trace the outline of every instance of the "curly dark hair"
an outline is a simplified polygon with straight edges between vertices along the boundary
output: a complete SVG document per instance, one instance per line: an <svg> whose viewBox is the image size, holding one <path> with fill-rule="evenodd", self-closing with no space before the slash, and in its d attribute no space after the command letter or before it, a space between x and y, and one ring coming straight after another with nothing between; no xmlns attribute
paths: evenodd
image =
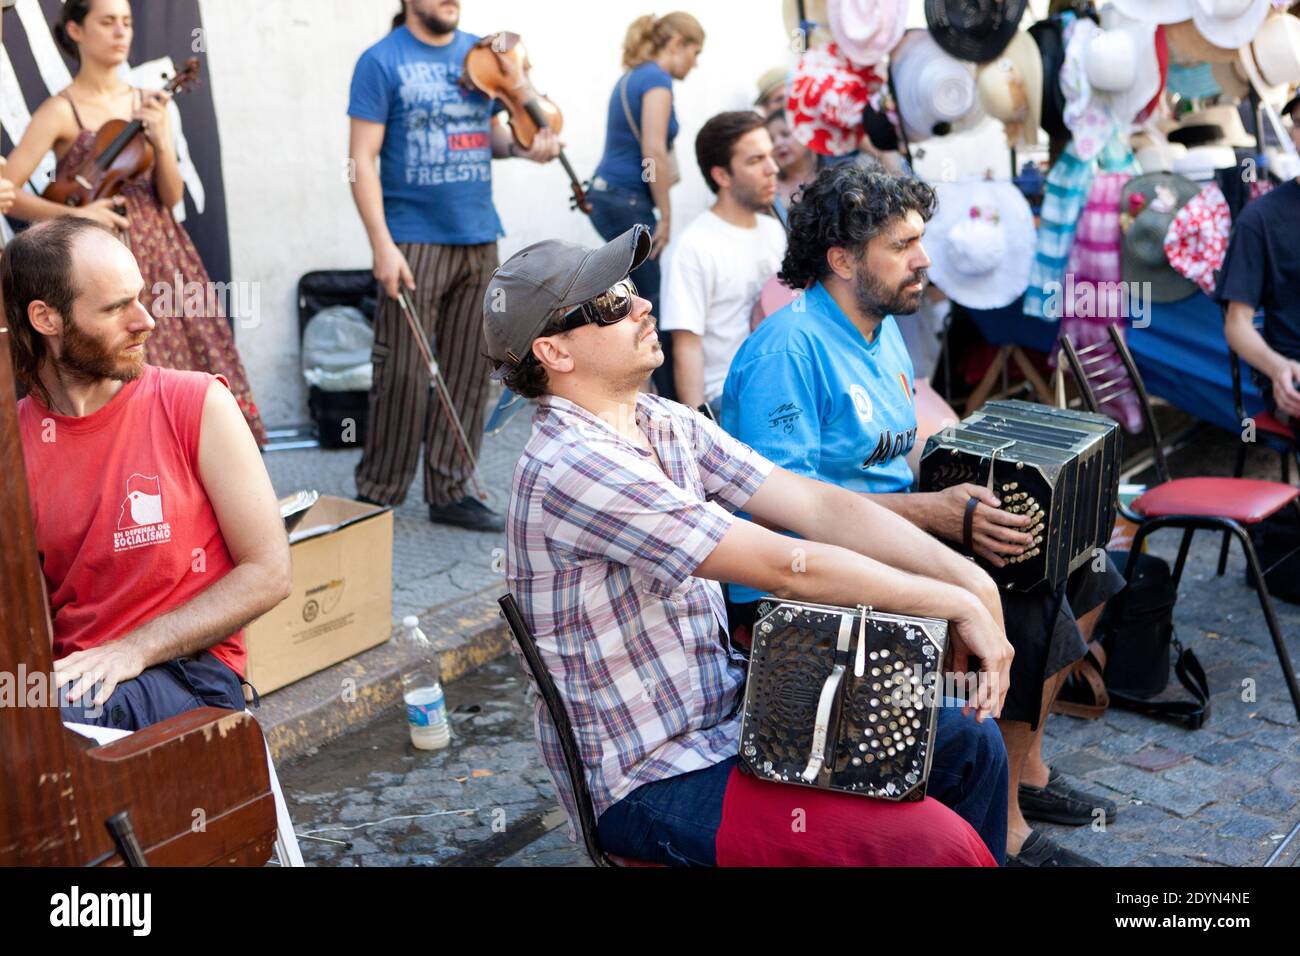
<svg viewBox="0 0 1300 956"><path fill-rule="evenodd" d="M860 256L867 244L898 218L914 210L927 222L934 215L937 195L931 186L914 177L894 174L854 162L845 162L821 169L813 182L806 185L789 209L787 250L778 276L790 289L807 289L830 273L827 254L832 247L847 247Z"/></svg>
<svg viewBox="0 0 1300 956"><path fill-rule="evenodd" d="M509 368L502 380L506 387L515 393L527 399L535 399L548 392L548 375L544 366L537 360L530 347L522 362ZM545 327L538 333L537 338L560 334L564 316L552 316Z"/></svg>

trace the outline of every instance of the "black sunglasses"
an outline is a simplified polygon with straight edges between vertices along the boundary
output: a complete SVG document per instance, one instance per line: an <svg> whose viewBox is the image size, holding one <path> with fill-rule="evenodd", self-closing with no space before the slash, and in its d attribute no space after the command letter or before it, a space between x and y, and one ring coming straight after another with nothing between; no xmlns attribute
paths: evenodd
<svg viewBox="0 0 1300 956"><path fill-rule="evenodd" d="M553 335L571 331L590 323L606 326L620 322L631 314L637 290L631 279L624 279L612 286L606 291L562 314L562 325Z"/></svg>

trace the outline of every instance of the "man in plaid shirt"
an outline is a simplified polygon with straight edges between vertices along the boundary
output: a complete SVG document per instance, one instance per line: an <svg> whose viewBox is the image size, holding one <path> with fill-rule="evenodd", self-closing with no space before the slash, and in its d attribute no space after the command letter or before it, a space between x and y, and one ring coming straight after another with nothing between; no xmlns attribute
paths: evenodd
<svg viewBox="0 0 1300 956"><path fill-rule="evenodd" d="M1003 706L1012 651L1006 639L997 588L984 572L894 514L857 494L781 470L692 410L637 390L663 359L649 305L626 278L650 251L650 232L639 225L596 251L554 240L529 245L496 270L484 299L484 335L499 378L520 395L538 400L532 435L516 467L507 519L507 577L572 722L605 848L616 855L652 862L707 865L818 864L990 865L1003 857L1007 806L1005 750L991 720ZM745 660L730 644L719 581L736 582L786 598L852 607L858 604L950 620L956 671L977 656L982 678L968 708L942 708L928 798L918 803L897 804L758 781L737 768ZM543 754L571 820L577 819L556 732L538 701L535 724ZM805 540L793 540L764 526L793 530ZM733 517L743 507L756 521Z"/></svg>

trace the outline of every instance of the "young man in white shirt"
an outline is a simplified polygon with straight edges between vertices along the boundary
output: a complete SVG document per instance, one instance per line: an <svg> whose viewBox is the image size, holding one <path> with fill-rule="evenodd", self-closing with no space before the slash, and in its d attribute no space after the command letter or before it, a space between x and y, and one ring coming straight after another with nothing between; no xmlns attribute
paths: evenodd
<svg viewBox="0 0 1300 956"><path fill-rule="evenodd" d="M691 407L712 406L715 412L732 358L751 331L750 317L765 282L778 270L785 251L785 231L776 218L766 214L776 197L778 168L773 156L773 144L762 117L750 110L717 114L704 125L696 139L696 157L706 182L718 198L714 205L694 220L676 241L667 270L660 328L672 333L678 400Z"/></svg>

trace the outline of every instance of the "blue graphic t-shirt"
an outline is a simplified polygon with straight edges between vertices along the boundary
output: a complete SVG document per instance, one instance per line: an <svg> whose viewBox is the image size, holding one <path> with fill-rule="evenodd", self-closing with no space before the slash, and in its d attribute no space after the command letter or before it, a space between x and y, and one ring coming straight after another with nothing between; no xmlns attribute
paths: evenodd
<svg viewBox="0 0 1300 956"><path fill-rule="evenodd" d="M605 147L595 174L612 185L642 191L649 195L649 186L643 179L643 157L642 148L627 121L620 91L623 81L620 77L611 95L608 108ZM644 94L654 88L666 88L672 90L672 76L655 62L644 62L627 73L626 91L628 107L638 131L644 133L641 113ZM667 148L672 149L679 128L675 108L671 108L667 133Z"/></svg>
<svg viewBox="0 0 1300 956"><path fill-rule="evenodd" d="M725 430L786 470L864 493L908 492L914 479L906 456L915 443L917 426L912 389L913 365L893 316L886 317L869 343L820 283L765 320L743 345L733 360L723 391L721 421ZM732 584L731 599L739 604L759 599L761 592Z"/></svg>
<svg viewBox="0 0 1300 956"><path fill-rule="evenodd" d="M501 106L481 93L467 91L459 85L465 55L479 39L458 30L445 46L426 45L403 25L362 53L352 79L348 116L387 126L379 161L386 221L395 242L461 245L494 242L503 234L491 193L491 117Z"/></svg>

